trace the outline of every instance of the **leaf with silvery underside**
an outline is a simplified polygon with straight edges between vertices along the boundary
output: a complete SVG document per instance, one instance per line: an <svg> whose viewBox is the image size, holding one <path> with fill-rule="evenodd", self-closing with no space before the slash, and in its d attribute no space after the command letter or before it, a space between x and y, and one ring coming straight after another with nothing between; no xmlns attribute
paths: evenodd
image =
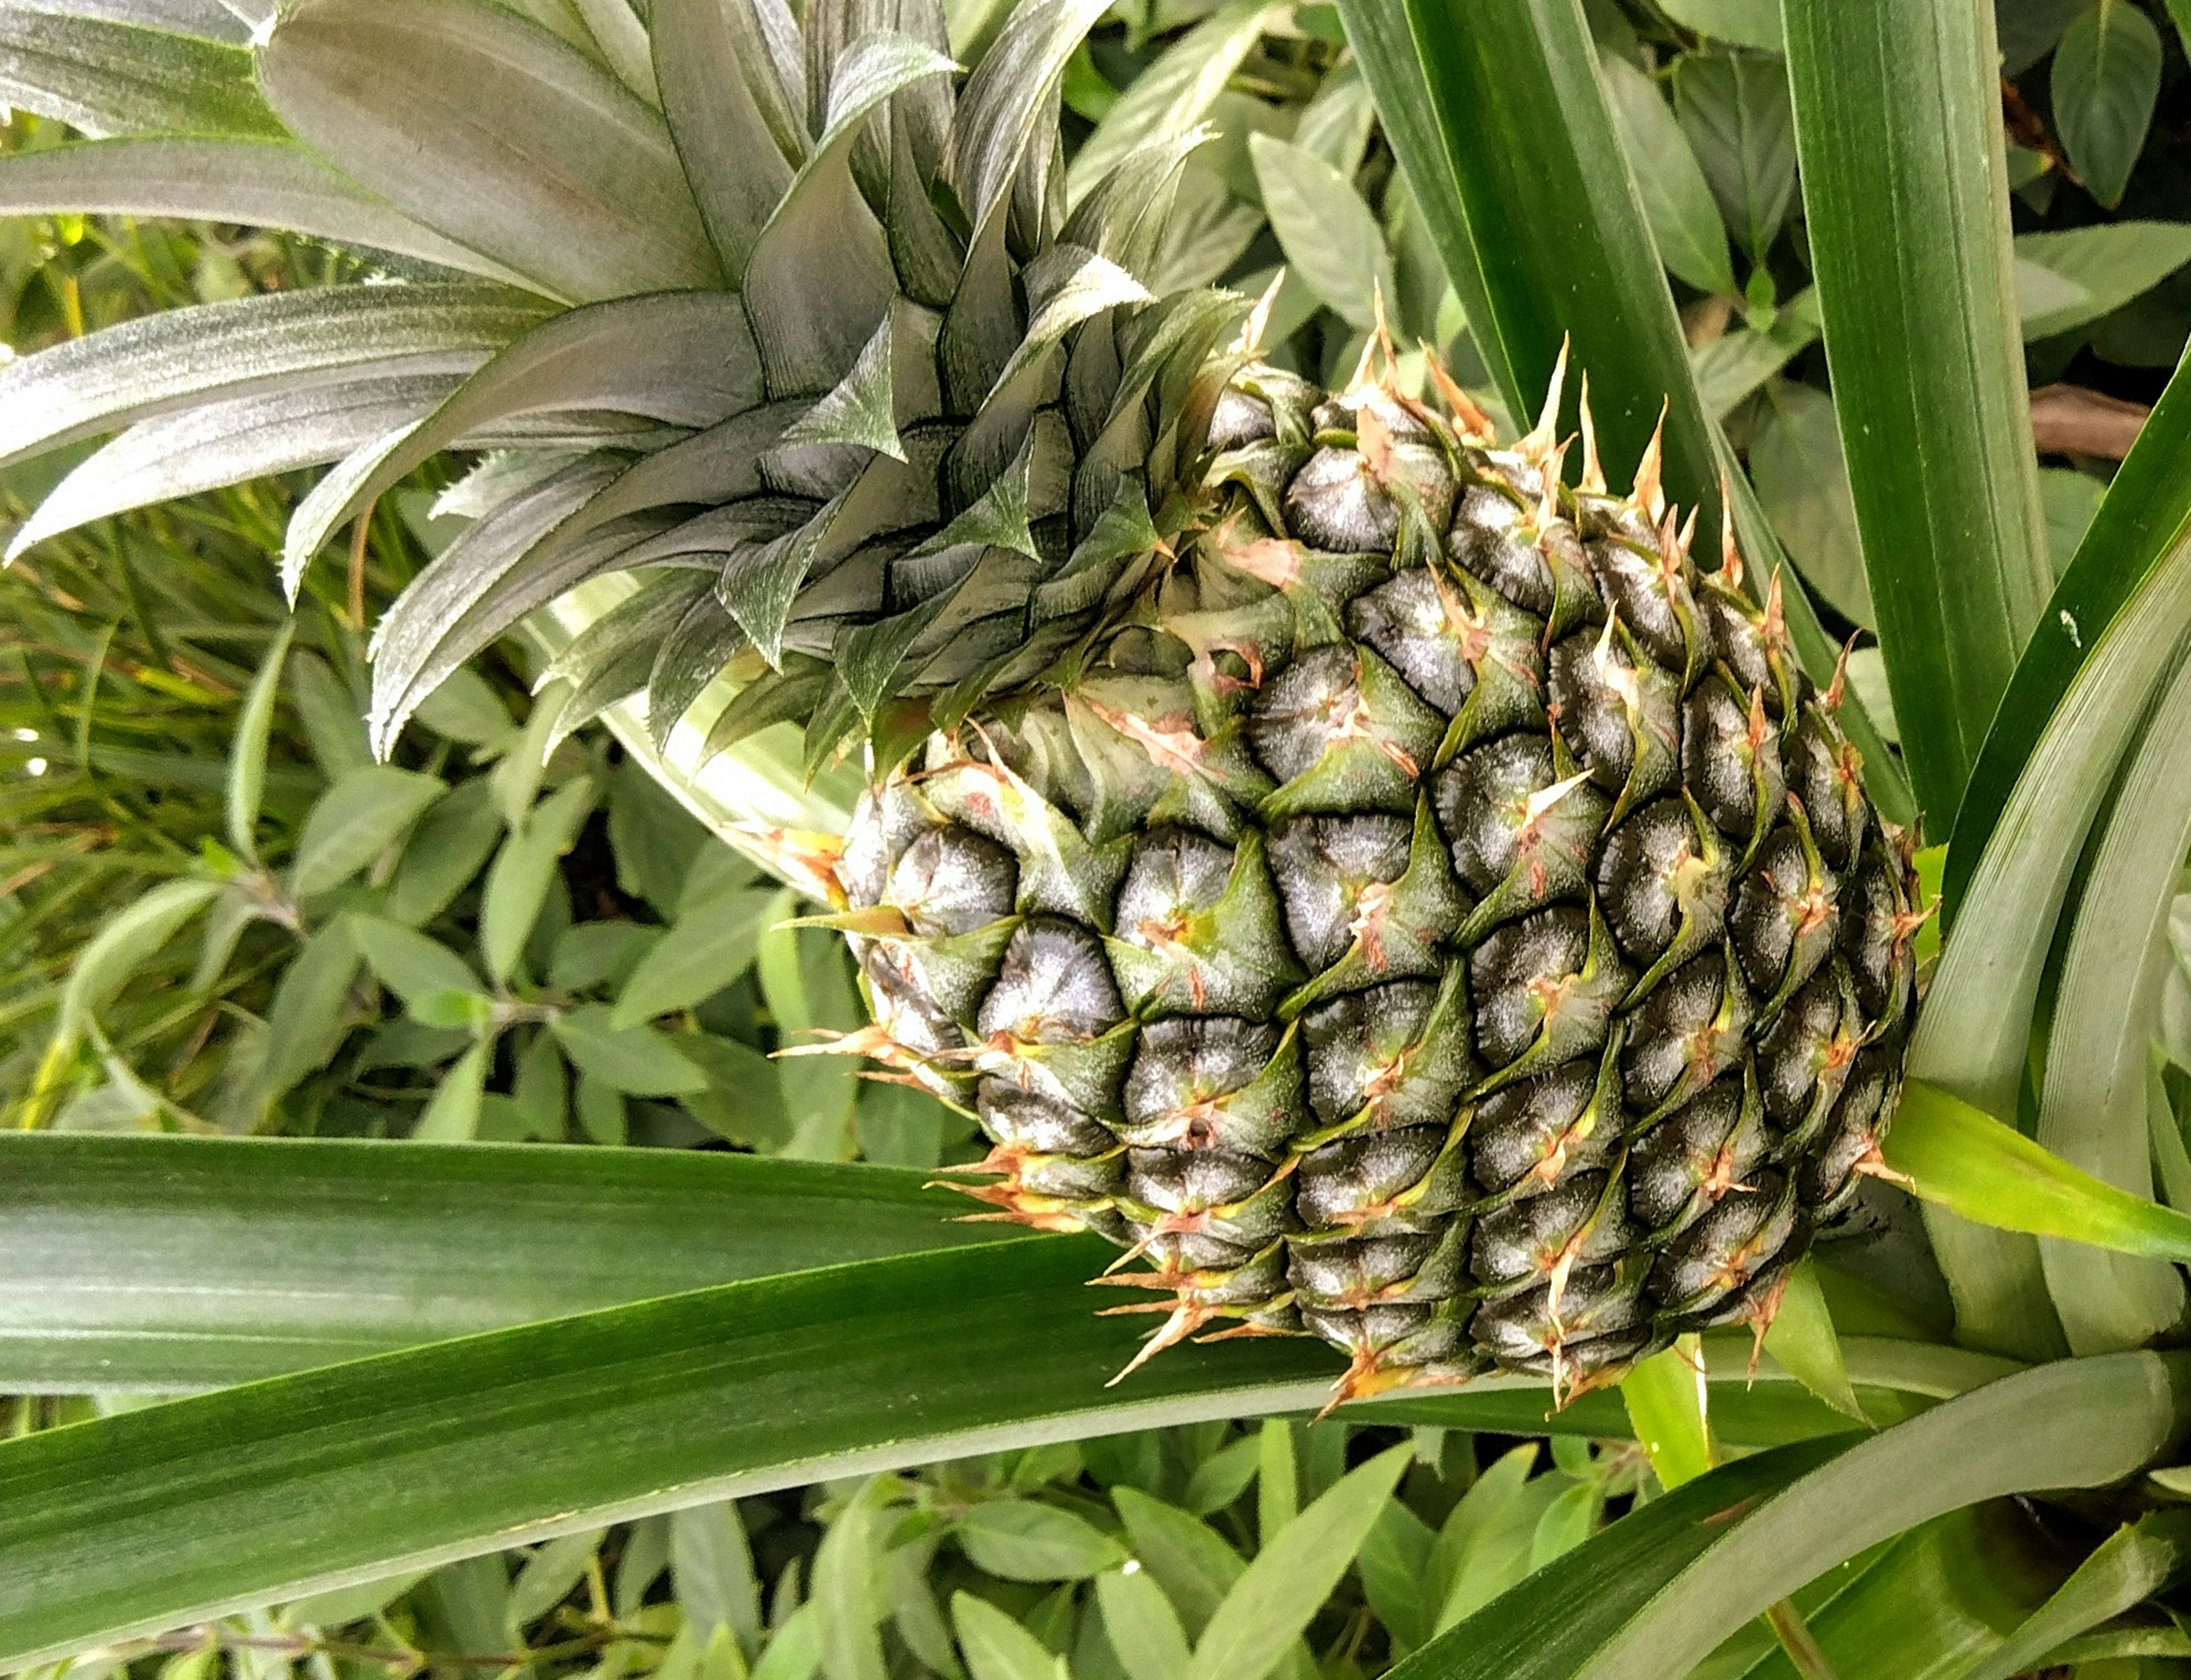
<svg viewBox="0 0 2191 1680"><path fill-rule="evenodd" d="M0 157L0 214L27 215L74 212L206 219L281 228L356 248L396 253L509 284L530 287L525 277L418 223L327 168L292 140L166 134L99 140Z"/></svg>
<svg viewBox="0 0 2191 1680"><path fill-rule="evenodd" d="M669 131L729 283L739 283L754 241L792 180L794 165L804 155L808 137L768 59L760 19L750 0L656 0L651 20L655 72Z"/></svg>
<svg viewBox="0 0 2191 1680"><path fill-rule="evenodd" d="M7 104L60 121L92 137L164 130L214 135L280 137L282 127L252 85L250 54L242 48L157 28L33 4L0 8L0 96Z"/></svg>
<svg viewBox="0 0 2191 1680"><path fill-rule="evenodd" d="M852 176L852 151L874 112L900 91L957 68L948 58L908 36L879 32L858 41L839 61L831 90L825 132L752 245L743 288L771 396L828 390L849 372L883 320L896 291L895 275L883 231ZM813 284L821 272L832 276L827 288Z"/></svg>
<svg viewBox="0 0 2191 1680"><path fill-rule="evenodd" d="M658 293L570 310L545 321L493 357L425 420L398 439L362 449L298 506L285 538L284 575L300 572L332 533L424 461L467 436L521 416L574 411L636 415L675 425L709 427L754 406L760 398L759 360L737 295L718 291Z"/></svg>
<svg viewBox="0 0 2191 1680"><path fill-rule="evenodd" d="M1627 59L1602 54L1598 71L1660 257L1669 270L1689 285L1707 293L1731 295L1736 292L1725 227L1716 202L1680 122L1650 77Z"/></svg>
<svg viewBox="0 0 2191 1680"><path fill-rule="evenodd" d="M2023 330L2027 340L2050 337L2097 321L2147 291L2191 260L2191 224L2130 220L2075 229L2018 236L2015 242L2017 290Z"/></svg>
<svg viewBox="0 0 2191 1680"><path fill-rule="evenodd" d="M538 322L542 308L474 283L329 288L263 295L174 310L118 325L20 359L0 371L0 464L207 401L316 386L334 377L468 372L489 353Z"/></svg>
<svg viewBox="0 0 2191 1680"><path fill-rule="evenodd" d="M1016 9L961 93L942 174L978 231L1007 196L1067 60L1107 8L1107 0L1033 0Z"/></svg>
<svg viewBox="0 0 2191 1680"><path fill-rule="evenodd" d="M1134 81L1075 153L1067 170L1067 198L1076 207L1105 176L1136 147L1187 134L1203 117L1261 37L1266 23L1278 9L1267 0L1228 0L1168 48Z"/></svg>
<svg viewBox="0 0 2191 1680"><path fill-rule="evenodd" d="M2155 1191L2147 1088L2163 979L2173 962L2168 925L2191 840L2191 669L2181 669L2159 698L2143 739L2126 766L2079 896L2054 1000L2034 1139L2067 1162L2135 1197L2150 1199ZM2048 1241L2040 1249L2049 1288L2072 1350L2084 1354L2143 1345L2176 1322L2186 1304L2181 1276L2168 1264L2097 1252L2084 1245Z"/></svg>
<svg viewBox="0 0 2191 1680"><path fill-rule="evenodd" d="M721 275L661 117L592 60L536 26L484 0L312 0L285 10L258 53L260 85L293 131L322 157L410 215L577 304L664 288L714 286ZM430 171L417 167L422 147L438 160Z"/></svg>
<svg viewBox="0 0 2191 1680"><path fill-rule="evenodd" d="M327 464L397 428L414 424L448 396L462 376L454 372L371 378L219 400L139 423L77 466L44 499L12 540L21 548L111 515L300 468Z"/></svg>
<svg viewBox="0 0 2191 1680"><path fill-rule="evenodd" d="M2160 88L2162 54L2160 32L2148 15L2131 0L2099 0L2071 23L2056 48L2048 85L2054 123L2069 161L2092 197L2108 208L2119 202L2144 145Z"/></svg>
<svg viewBox="0 0 2191 1680"><path fill-rule="evenodd" d="M1027 266L1022 277L1028 295L1030 318L1025 336L998 377L989 396L993 397L1078 326L1105 310L1151 301L1151 294L1133 275L1103 256L1062 244L1044 253Z"/></svg>
<svg viewBox="0 0 2191 1680"><path fill-rule="evenodd" d="M1249 148L1266 212L1290 266L1325 305L1359 331L1374 325L1376 298L1393 299L1394 286L1390 254L1374 217L1350 180L1319 157L1285 141L1260 133L1250 137Z"/></svg>
<svg viewBox="0 0 2191 1680"><path fill-rule="evenodd" d="M301 898L328 890L361 871L401 840L428 807L447 790L440 778L387 765L372 765L353 771L330 787L306 815L289 872L290 890Z"/></svg>
<svg viewBox="0 0 2191 1680"><path fill-rule="evenodd" d="M834 387L782 430L782 442L835 442L865 447L902 462L908 458L896 425L893 383L892 312L888 310L852 366Z"/></svg>

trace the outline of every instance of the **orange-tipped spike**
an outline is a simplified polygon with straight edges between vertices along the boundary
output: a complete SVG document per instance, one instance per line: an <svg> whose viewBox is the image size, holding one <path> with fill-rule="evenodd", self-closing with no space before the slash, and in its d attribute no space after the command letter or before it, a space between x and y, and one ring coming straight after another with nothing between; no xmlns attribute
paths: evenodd
<svg viewBox="0 0 2191 1680"><path fill-rule="evenodd" d="M1754 1385L1769 1330L1784 1301L1789 1279L1789 1273L1784 1270L1774 1280L1762 1296L1750 1303L1744 1315L1753 1331L1753 1343L1746 1370L1746 1382Z"/></svg>
<svg viewBox="0 0 2191 1680"><path fill-rule="evenodd" d="M1849 660L1857 646L1857 636L1853 632L1838 656L1831 681L1821 698L1821 703L1828 710L1838 712L1845 700L1847 691L1847 675Z"/></svg>
<svg viewBox="0 0 2191 1680"><path fill-rule="evenodd" d="M840 908L848 902L836 870L844 850L841 838L826 833L740 823L726 824L725 836L735 847L770 865L782 877L805 887L810 895Z"/></svg>
<svg viewBox="0 0 2191 1680"><path fill-rule="evenodd" d="M1558 419L1568 365L1570 342L1565 337L1547 387L1546 396L1537 426L1517 444L1517 453L1534 464L1542 464L1552 453L1556 444Z"/></svg>
<svg viewBox="0 0 2191 1680"><path fill-rule="evenodd" d="M1909 1176L1893 1168L1887 1163L1878 1138L1875 1136L1868 1144L1864 1152L1853 1164L1852 1170L1868 1176L1880 1178L1913 1193L1916 1191L1915 1182Z"/></svg>
<svg viewBox="0 0 2191 1680"><path fill-rule="evenodd" d="M1286 268L1282 265L1243 321L1233 347L1236 352L1252 356L1260 353L1277 299L1283 288L1287 275Z"/></svg>
<svg viewBox="0 0 2191 1680"><path fill-rule="evenodd" d="M1608 487L1599 452L1590 396L1589 374L1585 368L1581 376L1579 403L1584 461L1578 488L1582 494L1602 495L1608 493Z"/></svg>
<svg viewBox="0 0 2191 1680"><path fill-rule="evenodd" d="M1666 509L1663 485L1664 429L1667 409L1663 403L1660 417L1637 466L1628 504L1643 512L1655 527Z"/></svg>
<svg viewBox="0 0 2191 1680"><path fill-rule="evenodd" d="M1481 443L1491 441L1497 428L1488 415L1454 379L1427 341L1418 340L1432 383L1462 430L1464 440Z"/></svg>
<svg viewBox="0 0 2191 1680"><path fill-rule="evenodd" d="M1398 354L1390 330L1381 282L1373 282L1372 301L1374 326L1370 341L1377 349L1384 360L1385 373L1384 383L1388 390L1397 382Z"/></svg>
<svg viewBox="0 0 2191 1680"><path fill-rule="evenodd" d="M1720 475L1722 537L1720 572L1728 587L1739 590L1744 580L1744 564L1736 539L1730 481L1723 467Z"/></svg>
<svg viewBox="0 0 2191 1680"><path fill-rule="evenodd" d="M1216 1309L1181 1302L1170 1309L1171 1314L1166 1324L1145 1340L1133 1358L1106 1384L1107 1387L1115 1387L1158 1353L1192 1335L1217 1314ZM1163 1302L1133 1303L1124 1307L1106 1309L1101 1317L1132 1312L1165 1310Z"/></svg>

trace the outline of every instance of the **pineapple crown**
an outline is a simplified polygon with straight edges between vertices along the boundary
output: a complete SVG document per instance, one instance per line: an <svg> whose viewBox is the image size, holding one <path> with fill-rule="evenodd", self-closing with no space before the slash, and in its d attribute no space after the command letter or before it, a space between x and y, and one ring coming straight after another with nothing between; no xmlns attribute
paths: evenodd
<svg viewBox="0 0 2191 1680"><path fill-rule="evenodd" d="M371 726L379 752L454 668L575 584L634 572L638 587L562 652L545 675L568 681L558 735L642 690L658 742L727 669L736 694L709 723L707 754L779 719L805 718L810 770L862 735L903 743L1055 662L1158 545L1152 510L1199 443L1225 364L1204 365L1244 303L1219 291L1153 297L1148 287L1177 178L1197 134L1142 145L1068 206L1058 123L1060 75L1107 0L1037 0L1016 9L961 86L936 0L813 0L796 23L782 0L661 0L599 37L487 0L294 0L248 32L213 8L200 35L116 22L72 0L37 0L0 12L0 93L94 138L0 160L0 214L60 210L179 214L284 227L369 255L376 281L208 304L97 332L0 370L0 463L120 430L63 480L16 536L9 554L105 514L279 470L332 464L290 519L282 567L290 594L332 535L443 450L490 452L441 502L473 521L401 594L376 631Z"/></svg>

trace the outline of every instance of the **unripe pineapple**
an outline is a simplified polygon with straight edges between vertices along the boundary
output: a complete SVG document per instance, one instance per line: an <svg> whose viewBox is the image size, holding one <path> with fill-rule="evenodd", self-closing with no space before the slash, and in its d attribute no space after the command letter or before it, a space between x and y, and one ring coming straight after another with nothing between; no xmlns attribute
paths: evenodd
<svg viewBox="0 0 2191 1680"><path fill-rule="evenodd" d="M223 220L294 202L320 237L404 254L411 280L238 300L96 334L0 371L1 459L129 425L71 474L16 544L163 493L336 460L291 526L291 579L330 534L442 449L494 449L457 498L475 521L394 606L377 631L373 730L382 749L454 666L578 583L623 570L640 586L559 655L565 729L637 692L658 741L692 715L714 753L780 720L803 719L811 766L857 754L874 779L849 835L786 841L853 941L876 1025L847 1042L976 1113L990 1140L986 1216L1107 1233L1125 1250L1107 1281L1156 1291L1151 1353L1187 1335L1314 1332L1348 1354L1341 1395L1507 1367L1574 1391L1695 1326L1767 1317L1786 1267L1876 1157L1912 1010L1909 861L1863 795L1855 753L1788 652L1775 595L1753 604L1731 543L1706 572L1659 491L1655 446L1626 496L1608 492L1588 429L1576 488L1564 487L1556 381L1539 429L1508 450L1460 391L1404 395L1381 330L1348 390L1327 394L1264 360L1247 300L1215 290L1153 296L1187 135L1136 150L1067 211L1057 81L1107 0L1022 0L962 86L935 0L652 0L649 64L476 0L293 0L250 41L264 96L242 132L293 129L310 151L171 136L193 180L255 182ZM387 61L492 99L508 145L481 158L461 101L356 69ZM84 35L106 87L158 31ZM140 208L89 146L83 208ZM51 96L23 82L17 102L77 121L64 43ZM75 163L52 153L37 191L58 202Z"/></svg>

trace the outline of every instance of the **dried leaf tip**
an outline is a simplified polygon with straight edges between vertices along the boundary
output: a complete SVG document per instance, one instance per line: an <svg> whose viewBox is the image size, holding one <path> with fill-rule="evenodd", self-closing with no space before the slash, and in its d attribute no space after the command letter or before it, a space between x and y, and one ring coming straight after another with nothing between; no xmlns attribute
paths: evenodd
<svg viewBox="0 0 2191 1680"><path fill-rule="evenodd" d="M1261 352L1277 299L1283 287L1287 276L1287 269L1282 265L1244 319L1232 347L1238 352L1252 356Z"/></svg>
<svg viewBox="0 0 2191 1680"><path fill-rule="evenodd" d="M1605 495L1608 488L1599 451L1590 396L1589 373L1586 368L1581 374L1579 406L1584 459L1578 489L1580 493L1591 495Z"/></svg>
<svg viewBox="0 0 2191 1680"><path fill-rule="evenodd" d="M1534 464L1545 464L1556 451L1558 422L1568 362L1570 339L1564 339L1548 384L1545 401L1536 427L1517 444L1517 453Z"/></svg>
<svg viewBox="0 0 2191 1680"><path fill-rule="evenodd" d="M1627 504L1643 512L1654 526L1663 518L1666 504L1663 484L1664 429L1669 407L1664 403L1653 434L1638 464Z"/></svg>
<svg viewBox="0 0 2191 1680"><path fill-rule="evenodd" d="M1427 341L1418 340L1431 381L1460 427L1464 442L1488 444L1494 441L1497 427L1488 413L1456 382Z"/></svg>
<svg viewBox="0 0 2191 1680"><path fill-rule="evenodd" d="M1742 586L1744 573L1744 562L1737 543L1730 480L1723 466L1719 476L1722 516L1722 552L1720 571L1722 578L1729 588L1739 590Z"/></svg>

